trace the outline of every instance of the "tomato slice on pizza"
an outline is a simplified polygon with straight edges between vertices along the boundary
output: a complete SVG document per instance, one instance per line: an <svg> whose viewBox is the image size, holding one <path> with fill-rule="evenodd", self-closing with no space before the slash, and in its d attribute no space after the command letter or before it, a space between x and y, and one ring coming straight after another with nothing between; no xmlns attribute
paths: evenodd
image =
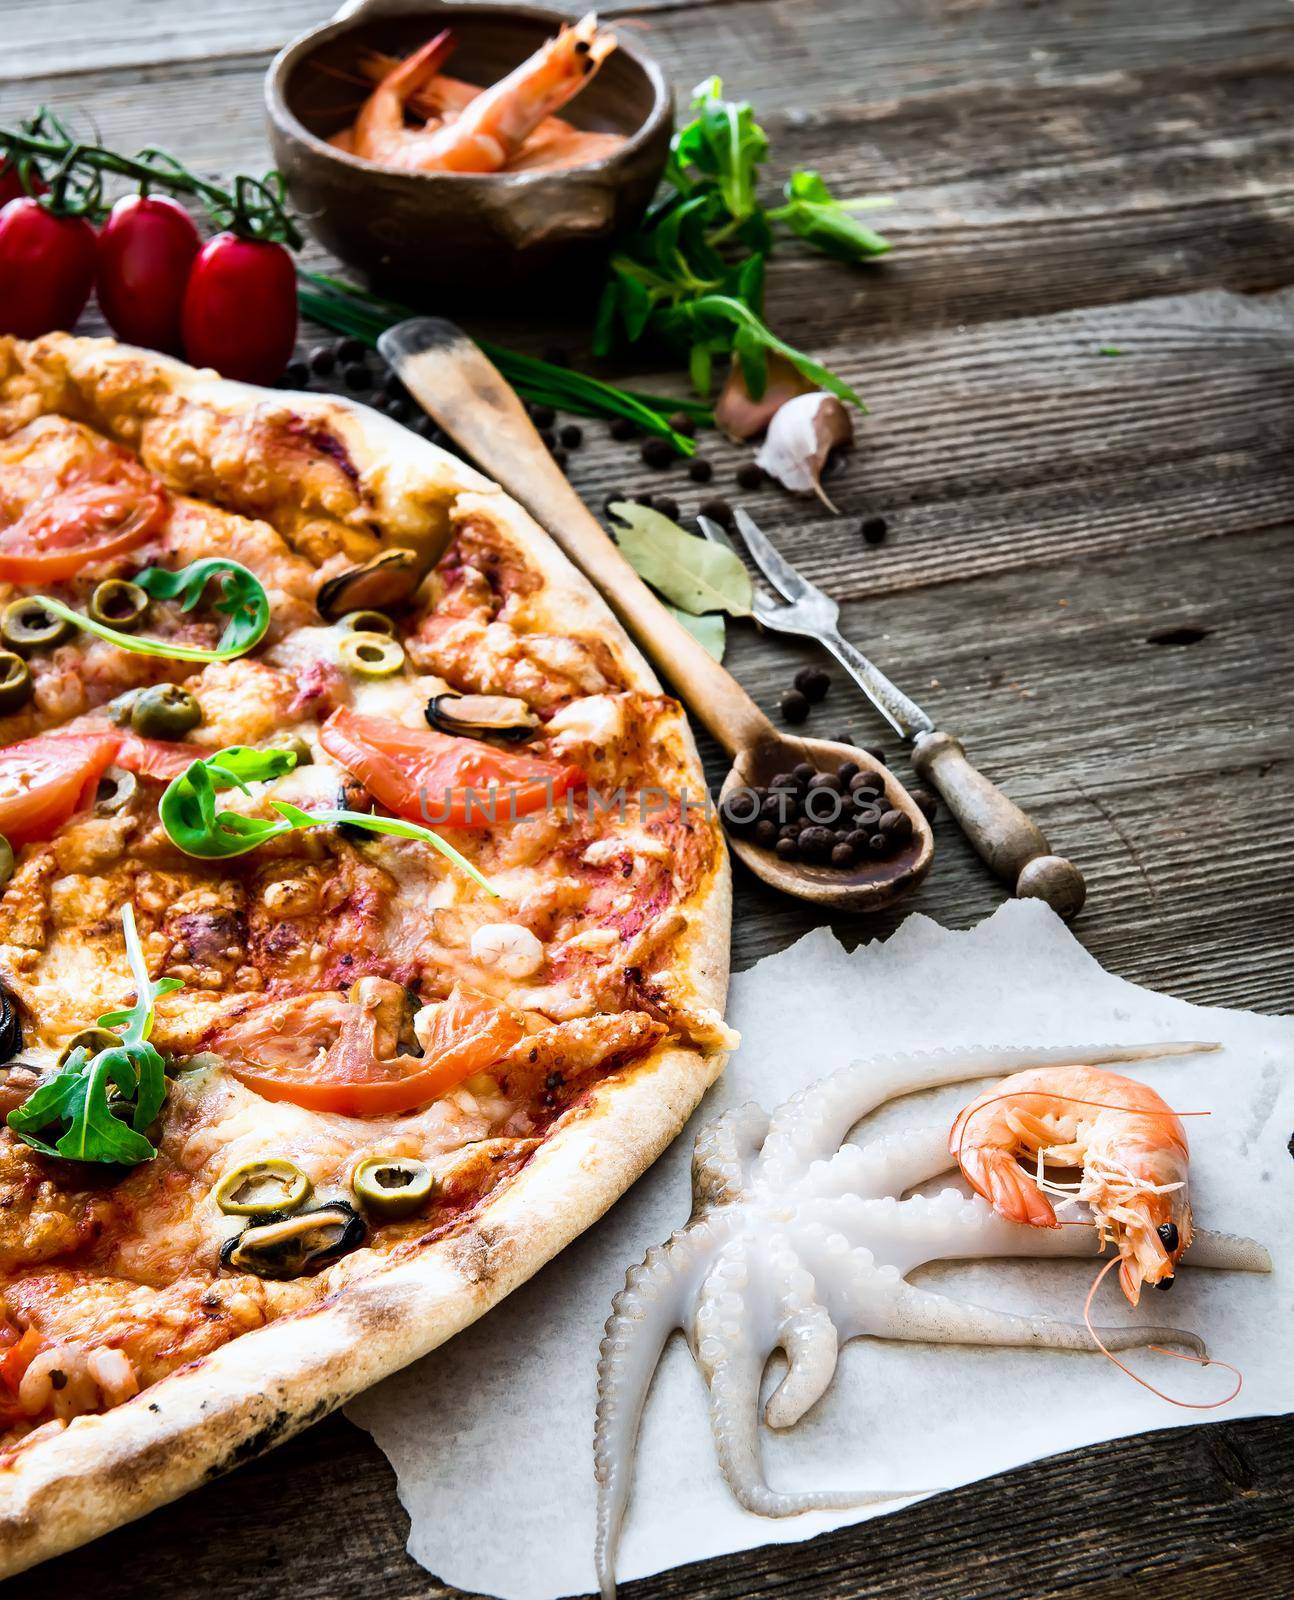
<svg viewBox="0 0 1294 1600"><path fill-rule="evenodd" d="M357 1116L390 1115L410 1111L444 1094L465 1079L496 1064L524 1035L516 1014L486 996L456 984L448 999L434 1009L422 1037L424 1055L390 1054L389 1001L403 1002L397 985L363 979L353 1000L330 990L265 1004L212 1037L211 1047L227 1058L238 1079L268 1100L288 1101L311 1110Z"/></svg>
<svg viewBox="0 0 1294 1600"><path fill-rule="evenodd" d="M73 577L88 565L131 552L159 532L167 513L167 496L159 483L123 453L106 450L88 461L70 466L53 492L32 501L0 528L0 580L32 584L56 582Z"/></svg>
<svg viewBox="0 0 1294 1600"><path fill-rule="evenodd" d="M89 802L99 778L116 756L120 736L113 732L86 734L50 734L0 749L0 833L14 846L49 838L76 812Z"/></svg>
<svg viewBox="0 0 1294 1600"><path fill-rule="evenodd" d="M409 820L459 827L480 827L533 813L554 802L584 781L580 768L497 748L474 739L407 727L392 720L340 708L322 725L320 742L384 807Z"/></svg>

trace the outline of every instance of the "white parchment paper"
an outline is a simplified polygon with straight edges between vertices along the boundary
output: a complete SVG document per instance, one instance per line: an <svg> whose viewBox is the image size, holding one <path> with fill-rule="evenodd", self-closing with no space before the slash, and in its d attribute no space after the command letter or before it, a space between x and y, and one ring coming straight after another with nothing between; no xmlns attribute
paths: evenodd
<svg viewBox="0 0 1294 1600"><path fill-rule="evenodd" d="M766 1474L775 1488L958 1485L1089 1442L1175 1425L1294 1410L1294 1168L1285 1146L1294 1124L1294 1021L1188 1005L1108 975L1041 902L1009 902L976 930L957 934L915 915L888 941L847 954L825 929L734 978L729 1014L743 1045L678 1142L605 1219L519 1292L447 1346L353 1402L346 1415L372 1433L397 1470L400 1498L411 1516L410 1553L448 1584L510 1600L549 1600L593 1589L592 1437L598 1348L609 1307L629 1265L688 1218L689 1159L697 1125L751 1098L771 1109L797 1088L852 1059L891 1051L964 1045L1211 1039L1225 1044L1224 1053L1131 1067L1180 1110L1211 1110L1186 1124L1192 1145L1191 1186L1197 1223L1261 1238L1276 1263L1273 1276L1183 1270L1171 1294L1146 1293L1134 1313L1107 1277L1094 1319L1164 1321L1200 1332L1212 1353L1241 1367L1245 1384L1237 1400L1214 1412L1184 1411L1144 1391L1098 1355L858 1341L844 1347L833 1388L797 1427L780 1436L763 1429ZM623 1580L759 1544L795 1541L896 1508L884 1506L766 1521L739 1509L715 1467L701 1380L680 1336L669 1345L648 1402L617 1571ZM994 1262L935 1267L913 1277L973 1302L1077 1320L1094 1269L1086 1261ZM1129 1362L1174 1395L1204 1400L1228 1392L1230 1375L1135 1351ZM958 1085L891 1103L862 1126L864 1130L949 1120L973 1089Z"/></svg>

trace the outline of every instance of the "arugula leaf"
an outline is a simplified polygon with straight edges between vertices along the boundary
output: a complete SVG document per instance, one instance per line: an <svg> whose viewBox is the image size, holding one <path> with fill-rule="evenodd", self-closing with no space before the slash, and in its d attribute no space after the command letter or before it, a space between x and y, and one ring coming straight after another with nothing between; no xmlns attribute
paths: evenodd
<svg viewBox="0 0 1294 1600"><path fill-rule="evenodd" d="M340 809L307 812L286 802L270 801L280 820L247 817L240 813L216 809L216 795L235 787L250 795L249 783L274 780L295 768L296 754L286 750L260 750L236 745L194 762L168 785L159 802L159 817L169 838L182 852L200 859L217 859L246 854L260 845L293 831L342 823L375 833L419 840L432 846L493 897L499 893L459 851L429 828L398 818Z"/></svg>
<svg viewBox="0 0 1294 1600"><path fill-rule="evenodd" d="M753 593L750 576L742 560L726 547L692 536L658 511L632 502L614 502L609 509L622 525L615 530L620 549L638 573L673 604L694 617L718 611L737 616L750 616Z"/></svg>
<svg viewBox="0 0 1294 1600"><path fill-rule="evenodd" d="M130 1007L98 1017L99 1028L123 1030L119 1041L90 1057L82 1046L73 1051L54 1077L41 1085L5 1119L21 1140L44 1154L79 1161L129 1165L153 1158L157 1152L144 1133L157 1117L166 1095L165 1062L148 1040L154 1024L156 999L184 987L179 979L150 980L131 904L122 907L123 934L137 998ZM37 1135L59 1130L55 1143Z"/></svg>
<svg viewBox="0 0 1294 1600"><path fill-rule="evenodd" d="M812 170L796 170L784 188L788 204L767 213L770 220L784 223L794 234L823 252L849 262L872 259L889 251L892 247L887 239L855 219L853 213L858 210L886 206L890 201L874 197L842 201L836 199L819 173Z"/></svg>
<svg viewBox="0 0 1294 1600"><path fill-rule="evenodd" d="M221 580L220 594L214 604L216 610L230 618L216 647L212 649L127 633L97 621L48 596L37 596L41 606L59 617L123 649L140 654L201 662L224 661L241 656L258 644L268 629L271 612L265 589L258 578L242 564L226 558L212 557L199 560L177 571L149 567L132 580L147 593L157 598L180 598L183 612L196 608L210 579Z"/></svg>

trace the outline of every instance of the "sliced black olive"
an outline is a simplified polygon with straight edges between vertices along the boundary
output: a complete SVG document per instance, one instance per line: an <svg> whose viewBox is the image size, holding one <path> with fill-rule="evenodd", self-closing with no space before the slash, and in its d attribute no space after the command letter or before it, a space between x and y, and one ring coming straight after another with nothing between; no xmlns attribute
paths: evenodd
<svg viewBox="0 0 1294 1600"><path fill-rule="evenodd" d="M0 712L10 712L18 709L29 701L33 692L31 673L25 661L12 650L0 649Z"/></svg>
<svg viewBox="0 0 1294 1600"><path fill-rule="evenodd" d="M73 631L72 624L50 612L42 603L38 596L11 601L0 615L0 636L8 648L24 656L39 649L52 647L64 641Z"/></svg>
<svg viewBox="0 0 1294 1600"><path fill-rule="evenodd" d="M0 984L0 1061L9 1062L23 1047L23 1034L16 1002L6 987Z"/></svg>
<svg viewBox="0 0 1294 1600"><path fill-rule="evenodd" d="M249 1272L267 1279L288 1280L314 1271L365 1243L368 1229L363 1219L347 1202L337 1201L250 1227L227 1241L221 1251L221 1264L232 1271Z"/></svg>
<svg viewBox="0 0 1294 1600"><path fill-rule="evenodd" d="M108 766L100 777L93 806L97 815L106 816L118 814L129 806L138 789L138 780L134 774L118 766Z"/></svg>
<svg viewBox="0 0 1294 1600"><path fill-rule="evenodd" d="M430 726L445 733L473 736L484 735L510 740L525 740L539 725L539 720L522 699L503 696L446 694L431 697L425 709L425 718Z"/></svg>
<svg viewBox="0 0 1294 1600"><path fill-rule="evenodd" d="M399 607L411 598L427 570L427 562L415 551L400 546L383 552L368 561L329 580L320 587L316 602L318 611L325 621L334 622L356 610L386 611Z"/></svg>
<svg viewBox="0 0 1294 1600"><path fill-rule="evenodd" d="M136 584L122 579L108 579L98 584L92 593L87 606L87 613L91 619L121 631L131 631L139 625L148 611L149 595Z"/></svg>

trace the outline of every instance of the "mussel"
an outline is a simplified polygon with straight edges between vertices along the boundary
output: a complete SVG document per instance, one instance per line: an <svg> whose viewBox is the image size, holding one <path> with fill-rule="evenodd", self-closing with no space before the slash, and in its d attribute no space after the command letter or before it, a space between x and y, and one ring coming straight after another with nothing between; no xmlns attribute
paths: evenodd
<svg viewBox="0 0 1294 1600"><path fill-rule="evenodd" d="M522 699L503 696L446 693L431 697L425 709L425 719L431 727L448 734L491 737L513 741L528 739L539 725L539 719Z"/></svg>
<svg viewBox="0 0 1294 1600"><path fill-rule="evenodd" d="M361 1246L367 1237L367 1225L355 1209L346 1201L335 1201L249 1227L228 1240L220 1252L221 1265L232 1271L249 1272L266 1279L287 1280L308 1274Z"/></svg>
<svg viewBox="0 0 1294 1600"><path fill-rule="evenodd" d="M402 547L396 547L382 552L369 560L330 579L321 586L316 601L317 609L326 622L336 622L348 613L371 610L381 612L401 606L411 598L427 570L427 561L415 551Z"/></svg>
<svg viewBox="0 0 1294 1600"><path fill-rule="evenodd" d="M9 1062L23 1047L23 1034L16 1001L4 985L0 983L0 1062Z"/></svg>

